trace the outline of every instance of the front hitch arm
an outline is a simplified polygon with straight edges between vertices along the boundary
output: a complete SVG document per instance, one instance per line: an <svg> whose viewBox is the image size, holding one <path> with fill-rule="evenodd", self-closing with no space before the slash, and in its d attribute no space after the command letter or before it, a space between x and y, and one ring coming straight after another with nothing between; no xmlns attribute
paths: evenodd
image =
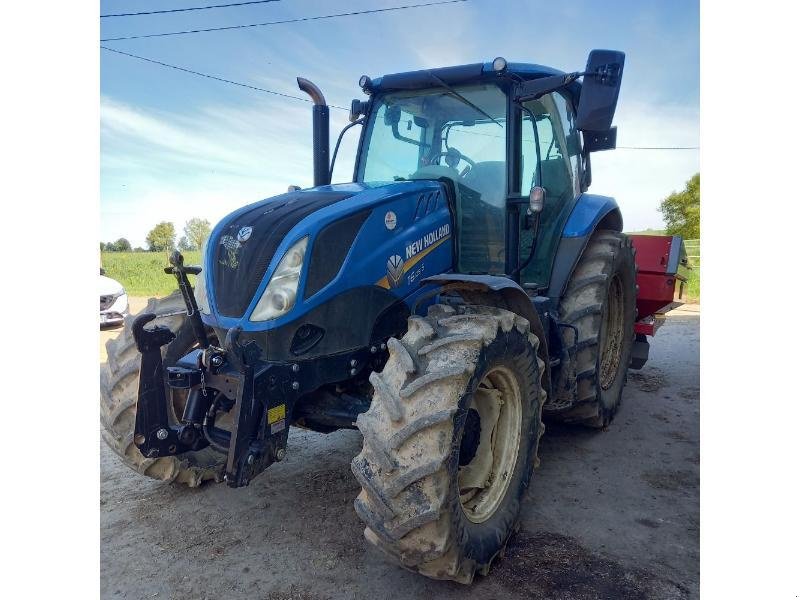
<svg viewBox="0 0 800 600"><path fill-rule="evenodd" d="M170 425L167 404L166 390L161 352L161 348L174 340L176 336L168 327L156 326L151 329L145 329L145 325L155 319L157 315L146 312L135 319L132 326L132 332L137 348L141 354L141 363L134 435L134 443L146 458L155 458L177 454L197 448L182 443L178 435L179 429Z"/></svg>
<svg viewBox="0 0 800 600"><path fill-rule="evenodd" d="M190 274L199 275L203 268L196 266L184 266L184 256L176 249L171 255L169 259L171 266L164 269L165 273L172 274L176 277L180 291L187 308L187 316L194 335L200 347L204 349L209 348L209 343L205 327L200 316L195 296L187 275Z"/></svg>

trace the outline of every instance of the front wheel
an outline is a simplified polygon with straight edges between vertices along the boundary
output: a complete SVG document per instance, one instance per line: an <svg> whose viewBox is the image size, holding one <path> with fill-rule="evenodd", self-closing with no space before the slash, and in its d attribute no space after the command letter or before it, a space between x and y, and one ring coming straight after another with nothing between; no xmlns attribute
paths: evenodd
<svg viewBox="0 0 800 600"><path fill-rule="evenodd" d="M133 443L141 357L136 347L132 332L132 324L136 315L128 315L125 320L125 328L116 339L109 340L106 344L108 359L101 367L100 378L100 416L102 438L127 466L141 474L162 481L182 483L195 488L206 480L220 478L226 457L208 448L195 452L187 452L180 456L166 456L153 459L144 457ZM168 327L178 336L163 349L164 367L171 366L194 346L194 338L186 316L185 303L178 292L161 299L151 299L144 310L157 316L155 324ZM178 423L186 401L186 395L170 389L169 417L172 423Z"/></svg>
<svg viewBox="0 0 800 600"><path fill-rule="evenodd" d="M382 373L369 377L375 391L370 409L356 422L364 437L364 447L351 466L362 487L354 508L366 525L366 539L405 567L429 577L470 583L476 571L487 573L492 560L501 552L515 528L523 496L532 476L542 424L540 411L546 395L540 386L544 363L536 356L539 343L525 319L502 309L478 306L458 307L434 306L426 318L410 317L408 332L401 340L389 340L390 357Z"/></svg>

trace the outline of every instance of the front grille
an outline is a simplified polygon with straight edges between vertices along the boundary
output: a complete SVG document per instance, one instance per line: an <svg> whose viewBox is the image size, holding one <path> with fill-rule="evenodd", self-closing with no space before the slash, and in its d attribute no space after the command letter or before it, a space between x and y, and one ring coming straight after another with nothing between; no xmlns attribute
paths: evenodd
<svg viewBox="0 0 800 600"><path fill-rule="evenodd" d="M113 304L117 296L112 294L113 295L100 295L100 311L107 310Z"/></svg>

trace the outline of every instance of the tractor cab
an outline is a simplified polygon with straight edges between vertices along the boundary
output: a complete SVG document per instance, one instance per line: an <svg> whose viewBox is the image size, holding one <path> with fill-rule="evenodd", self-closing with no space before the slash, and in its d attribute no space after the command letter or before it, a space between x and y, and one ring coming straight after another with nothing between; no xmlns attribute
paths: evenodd
<svg viewBox="0 0 800 600"><path fill-rule="evenodd" d="M364 127L353 180L368 183L429 179L447 181L458 236L455 269L459 273L509 275L530 289L546 289L560 234L581 193L587 189L590 179L589 158L577 126L577 102L582 86L569 75L540 65L508 63L500 57L493 62L389 75L373 80L362 76L361 87L370 97L369 102L353 101L352 122L363 116ZM531 204L531 190L536 190L536 204ZM530 85L540 85L540 90L530 90Z"/></svg>

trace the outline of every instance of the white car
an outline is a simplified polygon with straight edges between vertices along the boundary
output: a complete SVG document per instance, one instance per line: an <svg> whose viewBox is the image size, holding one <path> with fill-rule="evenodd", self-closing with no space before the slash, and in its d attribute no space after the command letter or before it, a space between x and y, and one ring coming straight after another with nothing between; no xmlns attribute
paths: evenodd
<svg viewBox="0 0 800 600"><path fill-rule="evenodd" d="M100 325L122 324L123 321L129 310L128 297L124 287L117 281L111 278L105 276L105 272L101 267L99 279L100 305Z"/></svg>

